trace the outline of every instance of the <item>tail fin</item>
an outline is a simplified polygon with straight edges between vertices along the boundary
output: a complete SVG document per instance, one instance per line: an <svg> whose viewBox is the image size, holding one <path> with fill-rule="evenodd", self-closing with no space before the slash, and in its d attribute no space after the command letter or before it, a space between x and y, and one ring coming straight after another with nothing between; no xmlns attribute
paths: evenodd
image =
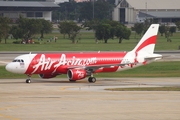
<svg viewBox="0 0 180 120"><path fill-rule="evenodd" d="M144 35L136 46L132 51L137 52L141 51L146 52L150 54L153 54L155 46L157 34L158 34L159 24L152 24L148 29Z"/></svg>

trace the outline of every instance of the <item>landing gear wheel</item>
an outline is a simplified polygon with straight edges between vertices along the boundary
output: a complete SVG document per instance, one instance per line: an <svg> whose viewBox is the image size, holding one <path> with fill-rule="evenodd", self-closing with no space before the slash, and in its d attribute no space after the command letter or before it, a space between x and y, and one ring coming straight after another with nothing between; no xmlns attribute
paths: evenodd
<svg viewBox="0 0 180 120"><path fill-rule="evenodd" d="M26 79L26 83L31 83L31 75L26 75L29 77Z"/></svg>
<svg viewBox="0 0 180 120"><path fill-rule="evenodd" d="M31 80L30 79L26 79L26 83L31 83Z"/></svg>
<svg viewBox="0 0 180 120"><path fill-rule="evenodd" d="M96 82L96 78L94 77L89 77L88 80L90 83L95 83Z"/></svg>

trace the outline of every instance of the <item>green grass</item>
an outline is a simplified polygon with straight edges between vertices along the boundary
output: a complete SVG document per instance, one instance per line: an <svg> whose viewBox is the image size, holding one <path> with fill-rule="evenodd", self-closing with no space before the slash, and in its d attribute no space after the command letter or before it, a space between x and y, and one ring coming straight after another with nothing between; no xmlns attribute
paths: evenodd
<svg viewBox="0 0 180 120"><path fill-rule="evenodd" d="M154 62L150 64L144 65L146 66L142 66L132 69L131 69L124 71L109 73L102 73L94 74L94 76L98 78L103 77L180 77L180 62L178 61L175 61L171 62ZM0 66L0 78L26 78L26 75L18 74L14 74L6 71L4 66ZM67 76L65 75L60 75L56 77L60 77L67 78ZM38 77L38 75L34 75L31 77L36 78Z"/></svg>
<svg viewBox="0 0 180 120"><path fill-rule="evenodd" d="M109 39L107 44L106 44L102 41L101 41L97 44L96 44L93 32L81 32L81 40L79 40L79 42L75 44L72 44L71 40L62 37L64 36L59 33L55 33L47 34L44 35L45 38L41 42L41 44L12 44L14 43L12 42L17 40L9 39L7 40L7 44L4 44L4 39L0 44L0 51L45 51L128 51L133 49L141 37L139 36L138 35L136 40L134 37L134 32L132 32L132 34L129 40L122 40L124 41L120 44L118 43L118 39L116 38L112 40L113 39ZM165 37L163 36L158 35L157 42L155 50L178 50L178 48L180 45L180 32L177 32L171 37L172 41L171 43L166 41ZM46 41L49 39L54 37L52 36L57 36L58 38L57 42L56 43L53 41L49 43L49 42ZM37 35L33 38L37 43L39 35Z"/></svg>
<svg viewBox="0 0 180 120"><path fill-rule="evenodd" d="M113 77L111 76L116 77L180 77L180 62L178 61L170 61L166 62L155 62L148 64L144 66L136 67L138 68L130 69L125 71L110 73L100 73L98 74L103 74L101 75L108 77Z"/></svg>

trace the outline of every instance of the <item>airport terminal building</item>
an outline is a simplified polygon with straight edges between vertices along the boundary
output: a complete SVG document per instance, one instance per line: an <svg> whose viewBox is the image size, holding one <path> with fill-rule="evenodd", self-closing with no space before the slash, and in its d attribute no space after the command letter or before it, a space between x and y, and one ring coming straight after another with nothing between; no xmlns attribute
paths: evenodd
<svg viewBox="0 0 180 120"><path fill-rule="evenodd" d="M34 2L18 1L0 1L0 16L11 18L13 21L14 22L18 19L20 15L21 15L26 18L40 19L44 19L47 20L52 21L52 10L59 8L59 5L58 5L53 2Z"/></svg>
<svg viewBox="0 0 180 120"><path fill-rule="evenodd" d="M114 8L113 15L113 20L118 21L125 24L129 24L139 22L144 22L145 19L155 19L160 23L169 23L173 22L180 21L180 0L141 0L116 0L115 5L116 3L116 7Z"/></svg>

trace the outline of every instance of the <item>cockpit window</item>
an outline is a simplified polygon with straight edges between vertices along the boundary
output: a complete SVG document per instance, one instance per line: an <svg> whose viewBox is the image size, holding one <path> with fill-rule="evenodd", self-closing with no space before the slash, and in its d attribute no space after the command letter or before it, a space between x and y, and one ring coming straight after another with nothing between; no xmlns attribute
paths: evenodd
<svg viewBox="0 0 180 120"><path fill-rule="evenodd" d="M14 62L16 62L16 60L11 61Z"/></svg>
<svg viewBox="0 0 180 120"><path fill-rule="evenodd" d="M11 62L24 62L24 60L22 59L15 59Z"/></svg>

